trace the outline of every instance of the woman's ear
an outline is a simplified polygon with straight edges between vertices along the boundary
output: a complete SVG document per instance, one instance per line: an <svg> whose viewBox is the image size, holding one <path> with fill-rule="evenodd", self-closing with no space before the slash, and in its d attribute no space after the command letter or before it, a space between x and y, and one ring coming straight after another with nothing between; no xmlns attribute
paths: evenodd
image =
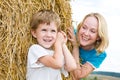
<svg viewBox="0 0 120 80"><path fill-rule="evenodd" d="M31 30L31 33L34 38L36 38L36 31L35 30Z"/></svg>
<svg viewBox="0 0 120 80"><path fill-rule="evenodd" d="M97 41L101 40L100 39L99 35L97 38Z"/></svg>

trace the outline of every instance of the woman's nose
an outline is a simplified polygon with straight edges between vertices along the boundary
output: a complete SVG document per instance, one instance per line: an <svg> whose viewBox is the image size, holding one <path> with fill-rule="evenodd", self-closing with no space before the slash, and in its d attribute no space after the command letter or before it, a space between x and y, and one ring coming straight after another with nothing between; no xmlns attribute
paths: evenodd
<svg viewBox="0 0 120 80"><path fill-rule="evenodd" d="M87 30L83 33L86 35L90 34L89 33L89 30Z"/></svg>

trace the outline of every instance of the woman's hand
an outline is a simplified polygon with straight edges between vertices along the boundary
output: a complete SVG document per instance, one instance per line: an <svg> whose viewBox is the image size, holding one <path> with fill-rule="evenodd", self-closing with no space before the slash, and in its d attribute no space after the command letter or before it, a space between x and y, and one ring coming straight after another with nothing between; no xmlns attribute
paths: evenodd
<svg viewBox="0 0 120 80"><path fill-rule="evenodd" d="M79 79L77 75L81 72L79 71L81 70L77 69L75 70L71 73L72 76L72 80L80 80L80 77Z"/></svg>
<svg viewBox="0 0 120 80"><path fill-rule="evenodd" d="M79 76L81 73L81 68L79 64L77 64L77 69L72 72L73 76L73 80L79 80L78 74Z"/></svg>
<svg viewBox="0 0 120 80"><path fill-rule="evenodd" d="M74 33L74 29L75 28L71 27L67 29L68 36L68 40L72 43L73 46L76 46L77 45L77 41L76 37Z"/></svg>

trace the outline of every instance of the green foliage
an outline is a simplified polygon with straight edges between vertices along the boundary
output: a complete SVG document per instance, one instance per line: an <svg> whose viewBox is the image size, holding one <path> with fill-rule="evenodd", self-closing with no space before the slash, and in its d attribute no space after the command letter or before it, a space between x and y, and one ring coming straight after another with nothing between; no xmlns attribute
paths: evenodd
<svg viewBox="0 0 120 80"><path fill-rule="evenodd" d="M96 77L89 77L81 79L82 80L97 80L99 79L95 76Z"/></svg>

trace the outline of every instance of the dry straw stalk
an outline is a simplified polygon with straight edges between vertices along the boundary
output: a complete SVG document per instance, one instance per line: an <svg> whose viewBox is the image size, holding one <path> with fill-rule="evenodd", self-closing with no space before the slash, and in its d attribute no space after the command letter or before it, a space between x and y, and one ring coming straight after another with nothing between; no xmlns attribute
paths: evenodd
<svg viewBox="0 0 120 80"><path fill-rule="evenodd" d="M61 29L65 31L66 32L67 27L71 26L71 10L70 5L68 0L0 0L0 80L25 80L26 70L26 61L28 49L31 44L35 42L34 41L31 36L30 33L30 29L29 31L30 26L29 25L30 19L33 14L41 9L50 9L55 11L60 15L62 22ZM63 78L63 80L69 80L71 79L67 79Z"/></svg>

